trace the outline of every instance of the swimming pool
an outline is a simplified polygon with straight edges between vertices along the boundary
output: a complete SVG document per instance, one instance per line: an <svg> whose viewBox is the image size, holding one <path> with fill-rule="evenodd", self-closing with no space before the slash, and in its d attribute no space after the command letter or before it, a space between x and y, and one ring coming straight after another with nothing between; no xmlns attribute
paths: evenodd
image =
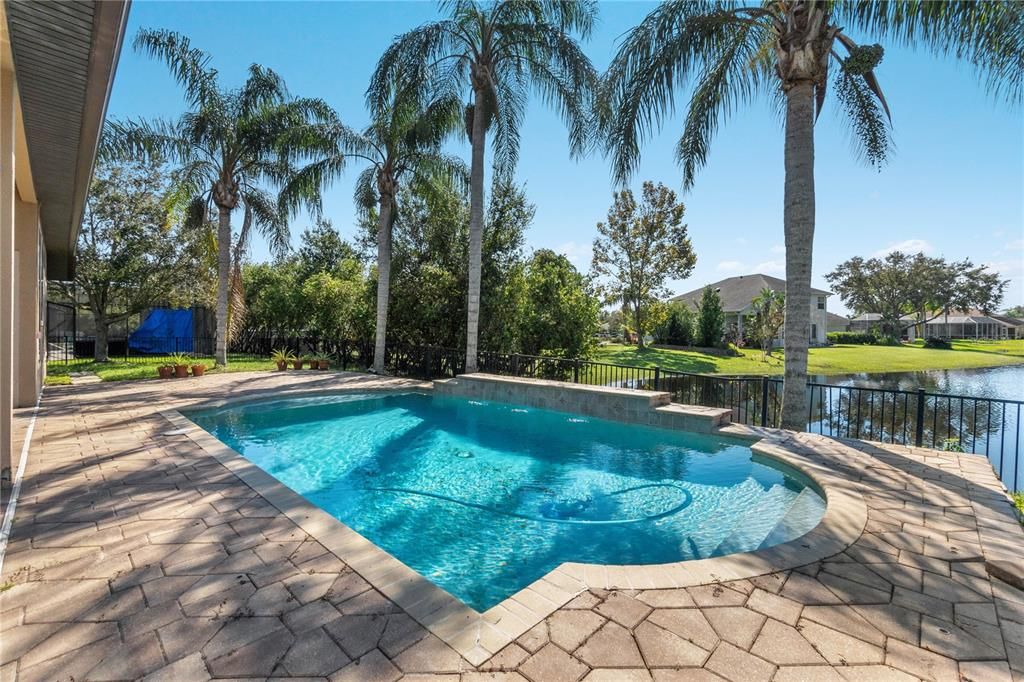
<svg viewBox="0 0 1024 682"><path fill-rule="evenodd" d="M656 564L742 552L789 541L815 527L825 511L825 501L805 476L773 460L753 455L745 443L724 438L613 422L561 412L414 392L321 396L254 403L186 413L190 419L298 493L477 610L485 611L566 561L605 564Z"/></svg>

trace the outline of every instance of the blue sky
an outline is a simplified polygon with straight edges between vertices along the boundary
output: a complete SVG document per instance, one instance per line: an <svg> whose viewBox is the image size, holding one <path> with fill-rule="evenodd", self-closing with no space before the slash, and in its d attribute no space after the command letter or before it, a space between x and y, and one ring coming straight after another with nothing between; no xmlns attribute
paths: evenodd
<svg viewBox="0 0 1024 682"><path fill-rule="evenodd" d="M816 131L817 222L814 253L814 285L825 288L824 274L850 256L874 255L898 248L989 264L1012 281L1004 305L1024 304L1024 114L987 95L969 64L889 46L878 73L893 114L895 152L881 172L857 162L834 101L827 102ZM260 63L281 73L293 94L320 97L336 108L348 125L365 126L364 93L378 56L395 36L437 16L436 4L425 2L136 2L133 6L108 113L120 117L174 116L185 107L179 90L162 64L132 51L130 41L139 27L172 29L189 34L194 45L209 51L225 83L239 85L250 62ZM784 277L782 133L780 123L766 101L733 114L713 143L709 162L692 190L681 197L699 263L689 279L669 284L678 293L730 275L760 272ZM597 155L578 161L569 158L565 129L556 115L534 100L525 119L517 177L538 209L527 238L530 248L549 247L566 254L582 270L588 270L596 223L606 217L613 189L606 161ZM599 70L608 66L620 35L636 24L653 5L639 2L602 2L600 24L585 49ZM634 190L647 178L681 190L681 175L671 156L680 130L680 114L646 145ZM356 229L351 186L359 169L355 165L346 177L325 191L325 212L344 236L351 237ZM257 240L251 255L256 260L268 258L267 246ZM459 141L452 148L468 160L469 146ZM293 239L310 223L302 218L293 225ZM828 307L842 313L838 299ZM682 111L686 93L677 99Z"/></svg>

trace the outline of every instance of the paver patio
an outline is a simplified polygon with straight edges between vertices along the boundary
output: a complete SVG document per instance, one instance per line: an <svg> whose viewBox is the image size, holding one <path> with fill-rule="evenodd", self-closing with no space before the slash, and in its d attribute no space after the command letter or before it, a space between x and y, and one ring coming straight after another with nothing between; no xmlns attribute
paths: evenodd
<svg viewBox="0 0 1024 682"><path fill-rule="evenodd" d="M198 379L47 388L32 438L29 463L0 583L0 680L85 680L303 677L337 680L646 680L1024 680L1024 591L989 574L986 561L1007 580L1019 581L1024 535L990 466L982 457L876 444L843 442L802 433L789 441L845 477L862 493L869 509L866 531L844 552L793 570L684 589L585 591L476 668L189 439L176 433L160 412L219 397L412 384L364 375L307 373L214 375ZM995 562L1016 556L1017 565Z"/></svg>

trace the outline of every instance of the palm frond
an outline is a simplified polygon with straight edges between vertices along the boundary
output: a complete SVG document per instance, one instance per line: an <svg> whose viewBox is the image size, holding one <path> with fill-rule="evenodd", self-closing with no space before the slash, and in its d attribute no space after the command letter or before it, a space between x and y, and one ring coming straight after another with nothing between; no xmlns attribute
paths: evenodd
<svg viewBox="0 0 1024 682"><path fill-rule="evenodd" d="M940 55L952 55L973 63L985 79L987 87L992 94L1016 105L1024 103L1024 5L1018 2L996 1L991 2L908 0L901 2L889 0L842 0L834 4L833 15L841 24L864 32L874 39L883 39L910 46L923 45Z"/></svg>
<svg viewBox="0 0 1024 682"><path fill-rule="evenodd" d="M164 62L177 82L183 86L188 100L192 105L200 105L218 96L216 84L217 71L209 67L210 57L207 53L197 48L193 48L188 38L180 33L167 30L153 30L141 29L137 34L133 43L134 48Z"/></svg>
<svg viewBox="0 0 1024 682"><path fill-rule="evenodd" d="M764 73L756 68L757 57L762 51L762 46L771 39L757 24L743 25L733 34L721 53L707 62L706 69L698 79L699 83L693 93L681 136L676 148L676 160L682 166L684 190L693 187L697 172L705 165L712 138L720 125L732 112L740 102L749 100L762 89Z"/></svg>
<svg viewBox="0 0 1024 682"><path fill-rule="evenodd" d="M707 59L729 54L729 46L735 43L735 34L750 22L738 18L725 3L675 0L659 6L629 33L615 56L603 80L599 94L598 110L599 120L606 139L606 149L612 159L612 176L618 183L626 182L638 164L641 144L658 129L674 111L676 90L686 85L690 79L707 68Z"/></svg>

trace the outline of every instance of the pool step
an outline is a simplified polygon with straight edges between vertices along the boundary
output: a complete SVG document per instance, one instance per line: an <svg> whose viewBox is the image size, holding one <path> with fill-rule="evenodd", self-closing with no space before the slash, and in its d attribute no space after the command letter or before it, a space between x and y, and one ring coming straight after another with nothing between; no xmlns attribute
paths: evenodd
<svg viewBox="0 0 1024 682"><path fill-rule="evenodd" d="M738 517L733 529L718 545L712 553L712 556L719 556L736 552L748 551L759 547L779 522L777 513L773 513L780 505L785 503L791 493L783 486L777 484L772 486L756 504L750 507Z"/></svg>
<svg viewBox="0 0 1024 682"><path fill-rule="evenodd" d="M805 519L811 516L820 517L824 503L820 496L809 488L805 488L799 494L783 517L762 542L760 547L768 547L794 539L810 529Z"/></svg>

